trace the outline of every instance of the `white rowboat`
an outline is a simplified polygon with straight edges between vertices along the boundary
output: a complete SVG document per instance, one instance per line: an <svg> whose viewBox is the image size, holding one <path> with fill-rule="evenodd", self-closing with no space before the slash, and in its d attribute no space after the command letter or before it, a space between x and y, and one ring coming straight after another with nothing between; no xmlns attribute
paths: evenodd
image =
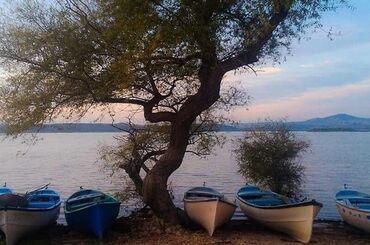
<svg viewBox="0 0 370 245"><path fill-rule="evenodd" d="M336 206L339 213L345 222L349 224L362 230L370 233L370 195L360 192L352 190L345 189L338 192L335 197L336 201Z"/></svg>
<svg viewBox="0 0 370 245"><path fill-rule="evenodd" d="M55 223L59 215L60 206L61 202L58 194L52 190L45 189L41 189L23 196L10 193L0 195L0 228L5 235L7 245L11 245L15 244L24 236L38 230L42 227Z"/></svg>
<svg viewBox="0 0 370 245"><path fill-rule="evenodd" d="M229 201L220 193L211 188L207 187L196 187L186 192L184 198L184 207L187 214L189 218L200 225L207 230L210 236L212 236L216 228L220 226L230 220L234 213L237 206Z"/></svg>
<svg viewBox="0 0 370 245"><path fill-rule="evenodd" d="M297 201L280 195L270 191L263 191L255 186L247 185L238 190L237 199L241 209L247 217L270 228L287 234L293 238L301 242L306 243L310 241L312 233L312 227L314 219L318 213L322 206L322 204L315 201L316 200L304 201Z"/></svg>

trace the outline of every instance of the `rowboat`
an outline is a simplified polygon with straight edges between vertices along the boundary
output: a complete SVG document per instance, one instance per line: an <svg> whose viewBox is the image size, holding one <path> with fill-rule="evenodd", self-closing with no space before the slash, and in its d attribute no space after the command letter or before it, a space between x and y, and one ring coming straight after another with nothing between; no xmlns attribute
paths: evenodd
<svg viewBox="0 0 370 245"><path fill-rule="evenodd" d="M0 195L0 228L5 235L6 240L6 244L10 245L14 244L24 236L40 229L41 228L55 223L59 215L61 201L58 193L46 187L23 195L8 193Z"/></svg>
<svg viewBox="0 0 370 245"><path fill-rule="evenodd" d="M0 195L8 193L12 193L13 192L11 188L7 187L7 186L6 182L1 188L0 186Z"/></svg>
<svg viewBox="0 0 370 245"><path fill-rule="evenodd" d="M196 187L187 191L184 196L184 205L185 211L190 219L197 223L207 230L210 236L212 236L216 228L230 220L234 213L237 206L228 200L220 193L211 188L207 187Z"/></svg>
<svg viewBox="0 0 370 245"><path fill-rule="evenodd" d="M65 203L64 209L66 220L69 226L76 229L85 231L90 232L94 234L100 239L102 238L105 230L114 223L118 215L120 207L120 202L111 196L99 191L95 190L86 189L82 189L69 197Z"/></svg>
<svg viewBox="0 0 370 245"><path fill-rule="evenodd" d="M335 197L336 201L336 206L339 213L345 222L353 226L370 233L370 195L360 192L353 190L345 189L336 193Z"/></svg>
<svg viewBox="0 0 370 245"><path fill-rule="evenodd" d="M286 197L270 191L264 191L253 185L246 185L239 190L237 194L237 200L243 213L249 218L270 228L287 234L299 241L307 244L311 238L313 221L323 204L317 202L314 200L300 201Z"/></svg>

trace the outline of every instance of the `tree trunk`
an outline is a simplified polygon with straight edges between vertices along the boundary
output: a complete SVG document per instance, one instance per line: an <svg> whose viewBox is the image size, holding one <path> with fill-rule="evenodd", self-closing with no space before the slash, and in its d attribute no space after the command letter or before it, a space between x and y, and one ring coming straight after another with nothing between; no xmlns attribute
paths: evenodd
<svg viewBox="0 0 370 245"><path fill-rule="evenodd" d="M142 195L142 191L143 181L140 175L140 169L141 168L137 169L137 163L133 163L133 162L129 165L124 167L124 169L127 174L134 184L136 191L141 197Z"/></svg>
<svg viewBox="0 0 370 245"><path fill-rule="evenodd" d="M145 177L143 187L143 196L144 202L150 206L155 215L165 223L175 224L179 223L178 212L167 190L167 182L169 177L174 171L180 167L188 144L189 134L190 128L193 120L185 123L183 122L174 124L171 130L170 142L167 150L151 170L147 174Z"/></svg>
<svg viewBox="0 0 370 245"><path fill-rule="evenodd" d="M175 122L172 124L169 147L156 164L147 174L144 180L143 187L143 196L144 202L150 206L156 216L161 219L166 223L175 224L179 223L179 216L176 208L167 190L167 182L169 177L174 171L180 167L187 148L191 126L195 119L203 111L209 108L219 97L220 84L224 73L223 71L214 71L210 68L215 64L207 61L202 66L199 73L199 79L202 81L198 93L190 97L182 106L179 112L177 113Z"/></svg>

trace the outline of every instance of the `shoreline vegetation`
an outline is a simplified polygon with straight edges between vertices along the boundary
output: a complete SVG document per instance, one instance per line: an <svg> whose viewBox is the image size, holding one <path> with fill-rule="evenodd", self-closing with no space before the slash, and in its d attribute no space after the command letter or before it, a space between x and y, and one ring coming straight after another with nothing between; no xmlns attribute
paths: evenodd
<svg viewBox="0 0 370 245"><path fill-rule="evenodd" d="M281 233L273 231L251 221L247 220L233 220L216 230L211 238L206 231L193 223L189 224L159 228L158 223L153 214L150 210L145 208L127 217L120 217L116 222L106 233L104 239L98 240L91 235L72 230L66 226L61 224L55 225L27 237L19 243L21 244L34 245L50 245L54 244L75 245L108 244L112 245L121 244L193 244L197 245L206 244L264 244L268 245L273 244L300 244L298 242ZM321 244L325 245L332 244L338 245L353 244L370 244L370 234L363 232L348 225L341 221L319 220L314 222L313 233L310 243ZM0 240L0 245L4 244L4 240Z"/></svg>

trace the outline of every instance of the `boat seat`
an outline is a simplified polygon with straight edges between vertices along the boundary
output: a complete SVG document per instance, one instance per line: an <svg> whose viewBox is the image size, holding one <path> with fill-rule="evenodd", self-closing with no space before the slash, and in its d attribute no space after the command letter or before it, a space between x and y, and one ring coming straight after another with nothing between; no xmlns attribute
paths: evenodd
<svg viewBox="0 0 370 245"><path fill-rule="evenodd" d="M286 204L281 200L279 199L254 199L256 200L251 200L250 202L255 205L262 206L274 206Z"/></svg>
<svg viewBox="0 0 370 245"><path fill-rule="evenodd" d="M97 198L100 199L104 199L105 195L102 193L93 193L89 194L78 196L74 198L72 198L68 200L67 199L67 203L79 202L83 202L89 200Z"/></svg>
<svg viewBox="0 0 370 245"><path fill-rule="evenodd" d="M349 198L348 200L352 203L358 204L363 203L369 203L370 205L370 199L368 198L356 197L358 198Z"/></svg>
<svg viewBox="0 0 370 245"><path fill-rule="evenodd" d="M75 204L76 205L72 204L69 208L69 210L74 210L84 207L92 205L96 203L97 202L83 202L85 203Z"/></svg>
<svg viewBox="0 0 370 245"><path fill-rule="evenodd" d="M56 204L55 203L41 202L32 202L28 204L27 208L47 208L52 207Z"/></svg>
<svg viewBox="0 0 370 245"><path fill-rule="evenodd" d="M195 199L198 198L222 198L222 196L211 194L213 193L186 193L186 196L184 197L189 198Z"/></svg>
<svg viewBox="0 0 370 245"><path fill-rule="evenodd" d="M358 204L357 203L357 207L360 209L370 210L370 203L366 204L360 204L362 203Z"/></svg>
<svg viewBox="0 0 370 245"><path fill-rule="evenodd" d="M258 191L247 191L245 192L240 192L237 194L241 197L246 198L251 198L260 197L264 195L274 195L270 192Z"/></svg>

